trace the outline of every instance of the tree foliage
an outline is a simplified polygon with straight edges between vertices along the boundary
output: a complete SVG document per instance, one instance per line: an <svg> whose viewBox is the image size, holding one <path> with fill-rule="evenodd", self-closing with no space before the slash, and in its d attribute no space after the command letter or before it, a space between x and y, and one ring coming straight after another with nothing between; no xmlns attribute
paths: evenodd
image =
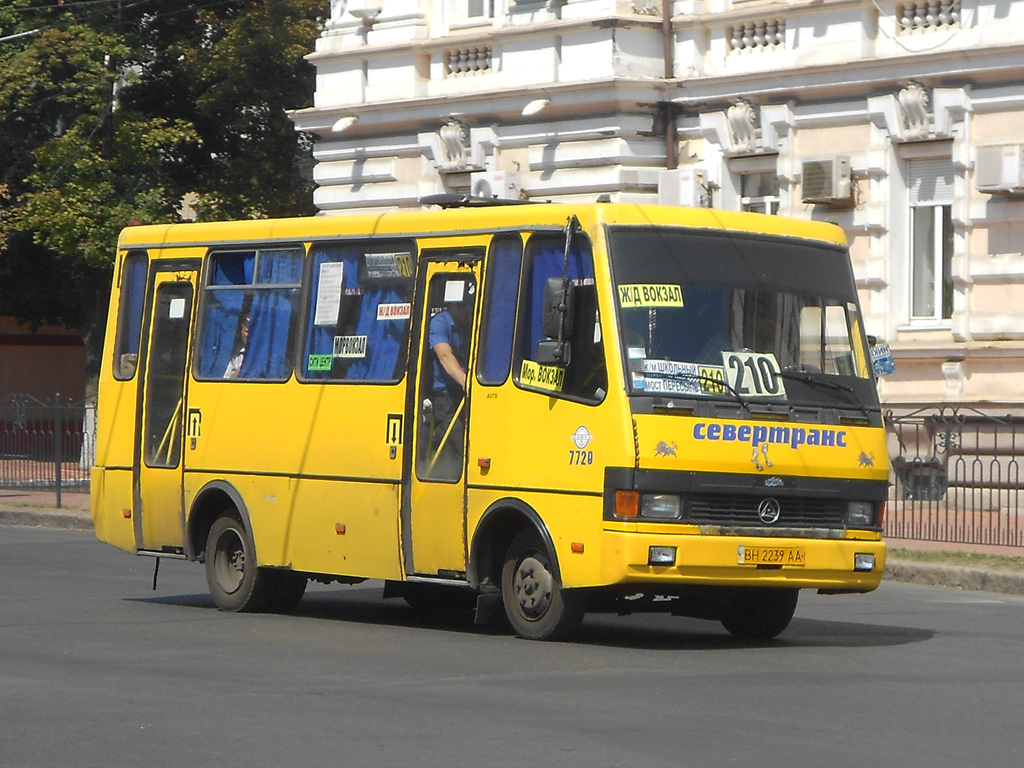
<svg viewBox="0 0 1024 768"><path fill-rule="evenodd" d="M118 231L134 223L172 222L186 215L207 219L299 215L313 212L308 176L310 140L296 133L284 111L311 104L315 73L302 57L313 49L327 0L227 0L223 2L164 0L10 0L0 6L0 312L36 322L62 320L81 326L94 353L102 336L102 312ZM49 284L25 290L39 274L46 274Z"/></svg>

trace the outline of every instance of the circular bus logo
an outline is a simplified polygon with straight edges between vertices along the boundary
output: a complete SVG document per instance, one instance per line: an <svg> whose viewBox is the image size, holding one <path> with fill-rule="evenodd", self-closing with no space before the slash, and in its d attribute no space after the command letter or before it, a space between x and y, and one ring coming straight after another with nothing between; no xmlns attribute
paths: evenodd
<svg viewBox="0 0 1024 768"><path fill-rule="evenodd" d="M769 497L762 500L758 506L758 515L762 522L767 525L773 524L779 520L781 512L781 507L778 501L774 498Z"/></svg>
<svg viewBox="0 0 1024 768"><path fill-rule="evenodd" d="M577 429L571 438L576 446L581 450L585 448L593 438L593 437L586 427L581 425Z"/></svg>

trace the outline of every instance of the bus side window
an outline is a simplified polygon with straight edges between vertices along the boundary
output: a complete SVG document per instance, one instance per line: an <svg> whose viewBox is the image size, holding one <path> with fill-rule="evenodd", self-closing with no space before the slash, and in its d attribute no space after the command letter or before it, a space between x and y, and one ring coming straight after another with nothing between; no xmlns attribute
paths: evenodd
<svg viewBox="0 0 1024 768"><path fill-rule="evenodd" d="M137 368L145 297L147 270L147 254L143 251L134 251L125 256L121 281L115 350L113 360L113 374L116 379L128 380L134 377Z"/></svg>
<svg viewBox="0 0 1024 768"><path fill-rule="evenodd" d="M563 278L564 238L537 234L528 241L523 287L524 295L520 310L519 331L521 339L517 382L520 386L540 390L550 395L558 395L595 402L603 400L607 389L607 373L590 244L583 235L578 235L570 252L565 276L573 284L572 319L566 325L573 330L567 340L570 346L570 362L562 368L539 363L537 352L538 342L550 340L544 333L545 309L544 294L548 278Z"/></svg>
<svg viewBox="0 0 1024 768"><path fill-rule="evenodd" d="M201 378L235 378L245 380L285 380L291 375L290 346L302 273L303 253L299 248L215 253L211 255L204 295L204 305L197 359L197 375Z"/></svg>
<svg viewBox="0 0 1024 768"><path fill-rule="evenodd" d="M407 240L395 243L376 242L371 245L316 245L311 249L312 269L312 284L299 372L303 380L395 382L403 376L412 314L412 293L414 282L414 245Z"/></svg>
<svg viewBox="0 0 1024 768"><path fill-rule="evenodd" d="M520 236L495 238L491 246L486 282L478 370L478 379L482 384L499 385L505 382L511 370L515 316L522 252L522 241Z"/></svg>

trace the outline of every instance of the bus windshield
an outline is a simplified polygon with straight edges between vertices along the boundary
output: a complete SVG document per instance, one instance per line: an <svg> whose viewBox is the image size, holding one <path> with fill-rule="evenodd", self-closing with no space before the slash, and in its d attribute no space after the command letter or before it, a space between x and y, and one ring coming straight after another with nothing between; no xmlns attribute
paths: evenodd
<svg viewBox="0 0 1024 768"><path fill-rule="evenodd" d="M610 231L610 245L621 338L632 396L738 400L742 404L836 405L864 411L870 403L878 409L848 255L843 247L746 233L620 227Z"/></svg>

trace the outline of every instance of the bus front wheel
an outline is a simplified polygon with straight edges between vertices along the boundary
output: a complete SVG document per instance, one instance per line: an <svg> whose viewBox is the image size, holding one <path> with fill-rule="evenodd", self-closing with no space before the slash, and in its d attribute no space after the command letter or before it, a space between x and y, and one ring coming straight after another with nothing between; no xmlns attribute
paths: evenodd
<svg viewBox="0 0 1024 768"><path fill-rule="evenodd" d="M727 631L738 638L754 640L766 640L774 638L787 628L795 612L799 593L799 589L779 588L760 588L741 591L729 602L721 618L721 622Z"/></svg>
<svg viewBox="0 0 1024 768"><path fill-rule="evenodd" d="M566 637L579 627L585 612L585 597L581 591L563 589L555 577L549 553L537 534L531 531L526 531L516 536L508 549L502 571L502 597L506 614L513 629L521 637L537 640L556 640Z"/></svg>
<svg viewBox="0 0 1024 768"><path fill-rule="evenodd" d="M258 567L252 538L242 523L235 516L225 515L218 518L211 527L207 542L205 564L208 588L218 608L223 611L240 612L250 612L264 610L275 595L277 583L272 572Z"/></svg>

